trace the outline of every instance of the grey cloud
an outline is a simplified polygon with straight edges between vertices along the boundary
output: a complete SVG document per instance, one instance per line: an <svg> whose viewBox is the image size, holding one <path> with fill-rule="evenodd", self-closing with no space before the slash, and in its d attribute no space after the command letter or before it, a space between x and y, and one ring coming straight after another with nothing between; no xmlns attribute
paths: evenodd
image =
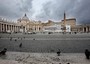
<svg viewBox="0 0 90 64"><path fill-rule="evenodd" d="M89 15L90 11L90 6L89 8L90 4L90 0L81 0L79 4L81 5L76 5L77 7L74 14L78 20L80 24L81 23L90 23L90 13Z"/></svg>
<svg viewBox="0 0 90 64"><path fill-rule="evenodd" d="M31 10L32 6L32 2L31 4L32 0L24 0L26 1L22 0L17 0L19 1L15 0L11 1L13 0L2 0L4 1L0 1L0 16L2 16L6 18L15 19L19 18L19 16L20 18L22 14L27 13Z"/></svg>
<svg viewBox="0 0 90 64"><path fill-rule="evenodd" d="M54 0L56 1L51 1L44 4L43 5L42 11L44 11L36 17L40 18L39 17L41 18L41 16L44 16L42 17L43 19L46 18L44 19L48 18L46 19L52 19L59 20L63 18L64 11L66 11L66 12L70 10L72 7L73 9L74 2L76 1L69 0L65 2L66 1ZM61 4L60 4L61 1L63 3ZM72 3L71 4L71 2L72 2ZM59 2L59 1L60 1L60 2Z"/></svg>
<svg viewBox="0 0 90 64"><path fill-rule="evenodd" d="M41 18L45 20L48 19L53 19L58 21L59 20L63 19L63 15L64 11L66 11L67 17L67 18L70 17L75 17L77 19L77 23L90 23L89 20L90 22L90 17L89 13L90 9L89 4L90 6L90 0L67 0L69 1L61 0L63 1L59 0L55 0L48 2L44 4L43 5L42 11L44 11L40 13L42 14L37 15L37 18L41 19Z"/></svg>
<svg viewBox="0 0 90 64"><path fill-rule="evenodd" d="M50 19L57 21L59 21L63 19L64 10L65 12L66 10L67 18L71 17L75 17L76 18L78 23L90 23L90 15L89 13L90 9L89 5L90 7L90 0L49 0L46 2L42 4L42 10L41 8L40 13L34 11L36 10L33 9L33 5L32 7L33 3L32 2L34 1L34 5L36 3L35 0L15 0L11 1L13 0L4 0L2 1L0 0L0 16L7 17L5 18L17 19L21 17L24 13L28 13L26 14L30 17L29 18L33 17L33 15L37 15L34 17L38 20L40 20L44 21ZM39 14L36 14L37 13Z"/></svg>
<svg viewBox="0 0 90 64"><path fill-rule="evenodd" d="M20 11L27 12L29 12L32 7L32 0L21 0L21 4Z"/></svg>

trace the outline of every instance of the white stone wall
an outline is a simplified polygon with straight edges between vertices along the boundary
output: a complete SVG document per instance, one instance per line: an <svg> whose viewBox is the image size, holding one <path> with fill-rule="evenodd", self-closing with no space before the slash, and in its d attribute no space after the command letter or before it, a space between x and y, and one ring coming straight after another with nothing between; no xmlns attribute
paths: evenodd
<svg viewBox="0 0 90 64"><path fill-rule="evenodd" d="M70 25L66 25L66 32L71 32L71 26Z"/></svg>
<svg viewBox="0 0 90 64"><path fill-rule="evenodd" d="M46 26L43 28L43 32L62 32L61 27L61 25L53 25L51 26Z"/></svg>

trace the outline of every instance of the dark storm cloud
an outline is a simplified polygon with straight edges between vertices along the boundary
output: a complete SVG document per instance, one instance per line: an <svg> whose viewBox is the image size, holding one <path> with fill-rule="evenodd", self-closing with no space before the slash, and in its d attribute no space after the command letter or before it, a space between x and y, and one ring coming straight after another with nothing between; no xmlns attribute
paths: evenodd
<svg viewBox="0 0 90 64"><path fill-rule="evenodd" d="M89 4L90 6L90 0L67 0L69 1L62 0L64 1L58 0L54 0L56 1L51 1L44 4L43 3L42 13L37 16L39 19L50 19L59 20L63 19L63 15L64 11L66 12L67 16L67 18L74 17L77 19L77 23L90 23L90 17L89 12L90 14L90 9Z"/></svg>
<svg viewBox="0 0 90 64"><path fill-rule="evenodd" d="M27 12L29 12L31 10L32 6L32 0L21 0L21 4L20 11Z"/></svg>
<svg viewBox="0 0 90 64"><path fill-rule="evenodd" d="M59 21L63 19L64 10L66 12L67 16L67 18L74 17L77 19L77 23L90 23L90 15L89 13L90 9L89 5L90 7L90 0L48 0L42 1L44 0L37 0L39 1L35 0L0 0L0 16L1 16L11 19L17 19L21 17L23 17L21 16L25 14L23 13L28 13L26 14L30 17L28 18L32 18L34 17L33 21L35 19L45 21L49 19L56 20L54 21Z"/></svg>
<svg viewBox="0 0 90 64"><path fill-rule="evenodd" d="M2 16L6 18L12 19L16 19L20 17L21 17L22 14L27 13L28 13L28 10L29 12L32 7L32 2L31 4L32 0L25 0L27 1L21 0L12 0L14 1L10 0L4 0L2 1L0 0L0 16Z"/></svg>
<svg viewBox="0 0 90 64"><path fill-rule="evenodd" d="M9 17L7 16L12 16L12 13L15 14L13 11L12 12L13 6L11 10L11 6L8 5L10 4L7 0L7 2L4 0L2 1L0 1L0 16Z"/></svg>
<svg viewBox="0 0 90 64"><path fill-rule="evenodd" d="M75 4L75 0L62 1L60 0L56 0L54 1L50 1L44 4L43 3L42 13L37 16L37 17L41 19L41 18L44 19L51 19L58 20L63 19L64 10L65 11L67 12L72 9Z"/></svg>
<svg viewBox="0 0 90 64"><path fill-rule="evenodd" d="M76 6L76 8L73 14L74 16L75 14L75 16L78 20L80 23L90 23L90 0L81 0Z"/></svg>

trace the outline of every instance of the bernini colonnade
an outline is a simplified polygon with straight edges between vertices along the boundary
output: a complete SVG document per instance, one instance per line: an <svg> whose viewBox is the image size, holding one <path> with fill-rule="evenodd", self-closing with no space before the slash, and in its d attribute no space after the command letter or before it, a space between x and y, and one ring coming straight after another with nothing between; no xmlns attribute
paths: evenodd
<svg viewBox="0 0 90 64"><path fill-rule="evenodd" d="M13 22L9 22L4 20L4 19L2 20L1 18L0 21L0 32L19 32L20 30L20 26Z"/></svg>

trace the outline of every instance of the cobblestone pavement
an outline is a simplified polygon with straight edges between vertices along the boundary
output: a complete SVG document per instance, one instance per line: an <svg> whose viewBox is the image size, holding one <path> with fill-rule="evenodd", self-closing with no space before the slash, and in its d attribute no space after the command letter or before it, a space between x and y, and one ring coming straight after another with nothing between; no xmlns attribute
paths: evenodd
<svg viewBox="0 0 90 64"><path fill-rule="evenodd" d="M28 34L24 35L20 34L0 34L0 50L4 49L2 48L7 48L9 52L10 51L25 52L42 52L40 53L45 52L49 52L47 53L51 52L55 52L59 49L62 51L60 52L69 53L83 53L85 49L89 49L90 51L90 34L63 34L65 35L61 34L54 34L46 35L48 34L43 35L33 34L34 35L29 34L28 36ZM20 49L19 44L22 43L22 47Z"/></svg>
<svg viewBox="0 0 90 64"><path fill-rule="evenodd" d="M40 35L36 34L31 35L25 34L27 35L19 34L0 34L0 52L3 48L7 48L8 50L8 51L5 56L0 56L0 64L61 64L59 63L63 64L67 64L69 62L71 64L90 64L90 60L88 60L85 58L84 51L85 49L89 49L90 51L90 34L86 34L88 33L84 34L63 34L65 35L61 34L54 34L46 35L48 34L42 35L42 34ZM59 48L61 51L61 56L57 56L56 53ZM19 44L22 43L22 47L20 49Z"/></svg>
<svg viewBox="0 0 90 64"><path fill-rule="evenodd" d="M82 53L61 53L61 56L57 56L57 54L55 53L33 53L19 52L7 52L5 56L1 56L0 59L0 64L61 64L59 63L64 64L68 64L66 63L75 64L90 64L90 60L87 60L84 54Z"/></svg>

